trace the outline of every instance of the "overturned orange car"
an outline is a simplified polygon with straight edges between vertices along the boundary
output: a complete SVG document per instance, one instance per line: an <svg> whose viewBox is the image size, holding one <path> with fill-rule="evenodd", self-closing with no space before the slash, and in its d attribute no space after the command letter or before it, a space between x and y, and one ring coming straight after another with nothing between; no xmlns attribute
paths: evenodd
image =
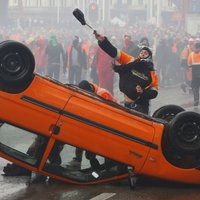
<svg viewBox="0 0 200 200"><path fill-rule="evenodd" d="M160 108L151 117L128 109L116 103L101 98L91 93L85 91L74 85L64 84L50 78L40 76L34 72L34 58L30 50L22 44L14 41L6 41L0 44L0 156L16 164L28 169L62 181L78 184L93 184L116 180L128 177L130 181L131 186L134 186L136 176L143 175L179 182L194 184L200 184L200 114L193 112L185 111L180 107L171 105ZM80 166L70 166L69 164L75 155L76 148L84 150ZM91 164L90 157L95 157L98 162L98 166Z"/></svg>

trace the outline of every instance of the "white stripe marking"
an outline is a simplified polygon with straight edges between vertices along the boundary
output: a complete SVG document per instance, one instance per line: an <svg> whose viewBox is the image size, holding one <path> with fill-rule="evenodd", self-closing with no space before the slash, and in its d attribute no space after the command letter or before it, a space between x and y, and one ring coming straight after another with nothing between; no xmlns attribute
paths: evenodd
<svg viewBox="0 0 200 200"><path fill-rule="evenodd" d="M99 195L90 199L91 200L106 200L116 195L116 193L103 193Z"/></svg>

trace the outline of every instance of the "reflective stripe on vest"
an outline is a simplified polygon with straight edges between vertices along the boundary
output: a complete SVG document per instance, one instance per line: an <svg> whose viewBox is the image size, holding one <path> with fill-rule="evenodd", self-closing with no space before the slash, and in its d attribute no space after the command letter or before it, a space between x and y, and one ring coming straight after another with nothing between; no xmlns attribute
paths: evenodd
<svg viewBox="0 0 200 200"><path fill-rule="evenodd" d="M96 94L101 97L105 99L110 100L116 102L118 101L114 98L113 97L110 93L110 92L103 88L101 88L99 87Z"/></svg>
<svg viewBox="0 0 200 200"><path fill-rule="evenodd" d="M96 85L95 83L91 83L90 81L91 86L92 84L94 88L94 93L103 98L109 100L116 102L118 101L111 95L109 91Z"/></svg>
<svg viewBox="0 0 200 200"><path fill-rule="evenodd" d="M90 83L94 88L94 92L96 95L99 87L94 83L90 82Z"/></svg>

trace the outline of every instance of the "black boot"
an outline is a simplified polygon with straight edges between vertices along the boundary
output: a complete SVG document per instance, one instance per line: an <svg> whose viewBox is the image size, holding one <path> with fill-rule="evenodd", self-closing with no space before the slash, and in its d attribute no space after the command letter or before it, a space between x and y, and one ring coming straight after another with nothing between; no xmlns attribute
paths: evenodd
<svg viewBox="0 0 200 200"><path fill-rule="evenodd" d="M9 163L4 167L3 171L5 174L3 175L8 176L29 176L31 175L31 171L27 169L13 163L14 164L9 164Z"/></svg>

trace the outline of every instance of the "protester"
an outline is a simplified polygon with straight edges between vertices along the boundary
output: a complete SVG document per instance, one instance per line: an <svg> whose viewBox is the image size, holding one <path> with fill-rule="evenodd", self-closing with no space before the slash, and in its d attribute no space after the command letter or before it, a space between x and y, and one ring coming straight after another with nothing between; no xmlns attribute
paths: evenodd
<svg viewBox="0 0 200 200"><path fill-rule="evenodd" d="M98 41L99 46L108 54L112 57L116 59L121 65L114 65L114 71L119 73L120 78L119 85L120 91L124 93L125 97L125 106L127 107L141 112L147 114L149 113L149 100L154 98L158 95L157 89L158 91L158 78L153 67L152 54L151 50L147 47L143 47L140 52L139 57L135 58L116 48L109 42L107 38L95 32L95 36Z"/></svg>
<svg viewBox="0 0 200 200"><path fill-rule="evenodd" d="M45 51L46 47L46 40L42 38L38 38L38 40L36 40L37 46L37 50L36 48L35 55L36 55L35 58L36 72L42 75L45 75L46 73L46 69L48 64L48 60L47 55Z"/></svg>
<svg viewBox="0 0 200 200"><path fill-rule="evenodd" d="M61 65L60 56L62 56L63 66L65 66L65 54L62 45L60 43L59 44L55 35L52 35L49 39L47 46L45 51L48 57L48 61L47 74L48 76L57 79L55 80L60 80L60 71Z"/></svg>
<svg viewBox="0 0 200 200"><path fill-rule="evenodd" d="M182 50L181 55L181 66L183 77L183 83L181 84L181 88L185 93L187 90L187 88L191 88L191 83L192 77L191 68L188 68L188 61L187 63L189 55L194 51L195 47L195 40L192 38L191 37L188 41L188 43L186 47Z"/></svg>
<svg viewBox="0 0 200 200"><path fill-rule="evenodd" d="M95 63L97 71L98 78L100 87L107 89L113 96L114 90L113 92L114 77L114 73L112 69L113 58L112 58L107 54L100 48L98 47L96 52L95 61L96 61Z"/></svg>
<svg viewBox="0 0 200 200"><path fill-rule="evenodd" d="M130 34L125 34L124 37L124 44L122 50L123 51L128 54L134 57L137 57L140 51L140 48L136 45L135 44L131 39L131 38Z"/></svg>
<svg viewBox="0 0 200 200"><path fill-rule="evenodd" d="M170 47L168 45L166 40L165 39L161 39L158 44L156 48L155 59L156 64L157 68L158 75L159 77L160 85L161 87L165 87L169 85L170 78L169 75L170 71L169 70L170 50Z"/></svg>
<svg viewBox="0 0 200 200"><path fill-rule="evenodd" d="M138 46L141 48L145 47L149 47L150 46L149 41L147 37L142 37L140 41Z"/></svg>
<svg viewBox="0 0 200 200"><path fill-rule="evenodd" d="M75 36L72 42L71 48L70 46L67 51L67 57L66 55L67 60L66 62L68 66L69 70L69 83L72 84L77 84L79 83L81 79L82 73L83 68L87 68L87 59L85 50L82 47L80 39L78 36Z"/></svg>
<svg viewBox="0 0 200 200"><path fill-rule="evenodd" d="M191 85L193 93L194 101L194 106L198 106L199 104L199 95L200 79L200 42L198 42L195 44L195 48L194 52L191 53L188 58L188 65L192 70L192 80Z"/></svg>

